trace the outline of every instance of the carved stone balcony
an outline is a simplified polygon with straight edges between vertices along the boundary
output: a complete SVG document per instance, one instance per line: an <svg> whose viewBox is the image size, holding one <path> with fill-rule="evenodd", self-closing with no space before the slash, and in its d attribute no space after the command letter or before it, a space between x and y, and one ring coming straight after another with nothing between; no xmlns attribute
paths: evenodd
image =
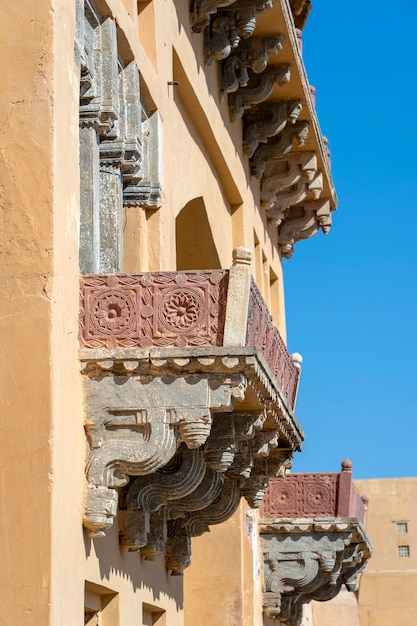
<svg viewBox="0 0 417 626"><path fill-rule="evenodd" d="M297 626L302 622L302 605L313 600L326 601L336 596L344 583L350 592L355 589L357 575L364 567L371 554L371 546L363 527L367 500L360 498L353 484L350 461L343 461L341 474L291 474L282 478L271 479L262 507L260 531L263 556L264 580L263 608L266 615L290 626Z"/></svg>
<svg viewBox="0 0 417 626"><path fill-rule="evenodd" d="M270 476L280 475L290 465L293 452L300 450L303 434L293 413L299 377L300 358L290 356L250 273L251 252L241 248L234 251L234 265L230 270L167 272L114 275L92 275L83 277L81 287L80 335L85 399L85 426L88 444L86 509L83 522L94 537L102 536L113 523L117 514L122 545L149 558L165 552L167 568L179 574L189 563L191 537L208 530L209 525L222 522L235 512L242 495L253 508L260 505Z"/></svg>

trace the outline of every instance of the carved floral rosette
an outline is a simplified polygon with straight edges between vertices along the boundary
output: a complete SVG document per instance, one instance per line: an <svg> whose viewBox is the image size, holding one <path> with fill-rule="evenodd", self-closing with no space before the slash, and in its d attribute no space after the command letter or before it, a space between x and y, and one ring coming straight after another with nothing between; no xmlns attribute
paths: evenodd
<svg viewBox="0 0 417 626"><path fill-rule="evenodd" d="M84 346L92 348L107 347L139 347L143 348L173 346L181 347L209 345L222 346L225 306L228 276L226 271L160 272L156 273L84 276L81 283L80 338Z"/></svg>

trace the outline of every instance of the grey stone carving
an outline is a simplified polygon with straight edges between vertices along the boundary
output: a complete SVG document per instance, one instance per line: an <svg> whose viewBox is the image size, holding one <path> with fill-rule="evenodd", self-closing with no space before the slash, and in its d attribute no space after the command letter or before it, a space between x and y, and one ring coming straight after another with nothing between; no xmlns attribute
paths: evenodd
<svg viewBox="0 0 417 626"><path fill-rule="evenodd" d="M281 254L286 258L291 258L294 250L294 244L300 240L307 239L313 236L321 229L324 234L328 234L331 227L331 212L330 201L324 197L324 199L303 203L292 208L285 220L279 227L278 238Z"/></svg>
<svg viewBox="0 0 417 626"><path fill-rule="evenodd" d="M77 28L77 57L80 67L80 187L80 268L82 273L116 272L121 270L122 258L123 204L160 205L162 174L159 152L161 139L161 127L156 113L142 125L143 108L141 104L139 73L134 61L123 63L118 48L116 23L110 18L101 18L90 1L85 0L83 10L78 5Z"/></svg>
<svg viewBox="0 0 417 626"><path fill-rule="evenodd" d="M281 50L283 43L283 36L275 37L253 37L248 40L243 40L237 48L233 48L231 52L222 64L221 89L221 95L234 92L240 87L246 87L249 81L249 76L248 69L250 69L256 74L263 72L267 66L269 56L275 55Z"/></svg>
<svg viewBox="0 0 417 626"><path fill-rule="evenodd" d="M265 172L266 165L270 163L291 151L294 140L300 147L304 145L308 135L309 125L308 121L298 121L293 124L287 126L275 137L267 142L267 144L258 147L252 157L251 166L252 174L258 178L261 178Z"/></svg>
<svg viewBox="0 0 417 626"><path fill-rule="evenodd" d="M242 117L245 110L256 104L258 104L266 100L271 94L275 84L283 85L290 80L290 76L291 68L289 64L280 64L278 65L268 66L261 74L253 74L249 69L249 80L246 87L240 87L236 92L229 94L229 102L230 116L232 121L236 121Z"/></svg>
<svg viewBox="0 0 417 626"><path fill-rule="evenodd" d="M251 109L245 116L245 126L243 142L244 150L250 158L261 143L265 143L270 138L280 133L285 127L287 123L294 124L297 120L302 108L302 104L300 100L292 100L288 101L276 101L264 103L255 108Z"/></svg>
<svg viewBox="0 0 417 626"><path fill-rule="evenodd" d="M301 622L303 604L312 600L327 600L337 595L342 584L346 584L351 590L358 573L364 566L371 553L371 547L361 523L353 518L307 518L298 520L286 519L262 520L260 528L261 543L263 556L264 580L263 609L266 615L293 626L298 626Z"/></svg>
<svg viewBox="0 0 417 626"><path fill-rule="evenodd" d="M290 188L303 178L308 183L312 183L317 171L317 159L314 152L293 152L285 155L268 163L265 168L265 172L261 182L261 205L264 209L269 210L274 206L277 196L282 190Z"/></svg>
<svg viewBox="0 0 417 626"><path fill-rule="evenodd" d="M191 7L191 26L193 31L197 33L203 32L203 30L210 24L210 16L216 13L219 8L234 4L237 0L193 0Z"/></svg>
<svg viewBox="0 0 417 626"><path fill-rule="evenodd" d="M309 183L307 179L301 178L292 186L280 190L275 193L273 206L268 212L268 220L278 227L283 222L286 210L306 199L309 195L316 199L320 197L323 185L322 173L318 173L316 177Z"/></svg>
<svg viewBox="0 0 417 626"><path fill-rule="evenodd" d="M226 59L234 49L240 48L245 41L252 37L256 26L258 13L262 12L271 7L271 2L266 2L263 0L238 0L231 5L222 9L212 18L206 41L206 57L209 64L212 58L219 60Z"/></svg>

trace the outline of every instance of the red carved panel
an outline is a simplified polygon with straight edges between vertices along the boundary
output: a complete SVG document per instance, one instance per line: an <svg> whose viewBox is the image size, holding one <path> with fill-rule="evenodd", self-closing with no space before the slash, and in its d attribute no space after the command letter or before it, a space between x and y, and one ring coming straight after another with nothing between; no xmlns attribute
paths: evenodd
<svg viewBox="0 0 417 626"><path fill-rule="evenodd" d="M303 517L336 516L337 499L338 473L324 473L322 474L291 474L282 478L271 478L264 499L262 507L262 516L267 517Z"/></svg>
<svg viewBox="0 0 417 626"><path fill-rule="evenodd" d="M295 366L277 328L274 326L272 318L268 308L253 279L251 285L246 341L246 345L259 348L289 403L292 407L294 406L298 383L299 371Z"/></svg>
<svg viewBox="0 0 417 626"><path fill-rule="evenodd" d="M156 273L110 275L91 275L83 277L81 285L80 336L82 342L85 346L93 348L104 347L138 347L147 348L153 346L222 346L227 292L228 271L211 271L160 272Z"/></svg>

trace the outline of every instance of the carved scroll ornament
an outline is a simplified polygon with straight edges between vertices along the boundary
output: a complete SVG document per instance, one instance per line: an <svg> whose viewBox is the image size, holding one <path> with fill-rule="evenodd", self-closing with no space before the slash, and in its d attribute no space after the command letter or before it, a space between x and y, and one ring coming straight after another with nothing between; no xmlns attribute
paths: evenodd
<svg viewBox="0 0 417 626"><path fill-rule="evenodd" d="M256 74L263 72L267 66L269 57L276 54L281 50L283 43L283 36L275 37L255 37L241 42L238 48L234 48L226 60L222 63L221 89L221 96L237 91L239 87L246 87L249 81L249 68ZM211 45L216 45L214 41Z"/></svg>
<svg viewBox="0 0 417 626"><path fill-rule="evenodd" d="M297 152L295 153L290 153L272 161L266 165L265 172L261 184L261 206L267 210L274 206L276 195L284 189L292 186L298 182L302 177L310 184L313 180L317 171L317 158L314 152Z"/></svg>
<svg viewBox="0 0 417 626"><path fill-rule="evenodd" d="M356 520L349 518L315 518L301 521L288 519L275 519L267 523L263 520L260 529L264 568L264 586L263 607L266 615L286 624L297 626L301 623L302 605L313 600L327 600L337 595L342 584L347 584L351 588L358 573L364 566L371 553L371 547L361 524Z"/></svg>
<svg viewBox="0 0 417 626"><path fill-rule="evenodd" d="M309 129L309 125L308 121L298 121L293 124L288 125L275 137L271 139L264 145L258 147L255 152L251 161L251 170L253 175L260 179L264 175L266 166L274 160L279 158L291 151L294 140L299 147L303 146L307 138Z"/></svg>
<svg viewBox="0 0 417 626"><path fill-rule="evenodd" d="M274 225L279 226L283 221L287 209L298 204L310 196L316 199L320 197L323 185L323 178L320 172L310 183L305 178L300 178L293 186L281 189L274 194L272 207L268 211L268 220Z"/></svg>
<svg viewBox="0 0 417 626"><path fill-rule="evenodd" d="M292 100L288 101L277 101L264 103L248 112L245 116L245 127L243 143L245 151L250 158L261 142L264 143L270 138L280 133L285 127L287 123L294 124L297 120L302 108L302 104L300 100Z"/></svg>
<svg viewBox="0 0 417 626"><path fill-rule="evenodd" d="M280 64L278 65L269 66L260 74L251 74L249 69L250 80L245 88L241 87L236 92L229 94L229 102L230 116L232 121L236 121L242 117L245 110L256 104L258 104L266 100L271 94L275 84L282 86L290 80L291 66L288 64Z"/></svg>
<svg viewBox="0 0 417 626"><path fill-rule="evenodd" d="M291 258L294 250L295 243L303 239L307 239L313 236L321 229L325 235L330 231L331 225L331 214L330 201L327 199L305 202L306 203L294 207L279 228L278 240L281 253L285 258Z"/></svg>

